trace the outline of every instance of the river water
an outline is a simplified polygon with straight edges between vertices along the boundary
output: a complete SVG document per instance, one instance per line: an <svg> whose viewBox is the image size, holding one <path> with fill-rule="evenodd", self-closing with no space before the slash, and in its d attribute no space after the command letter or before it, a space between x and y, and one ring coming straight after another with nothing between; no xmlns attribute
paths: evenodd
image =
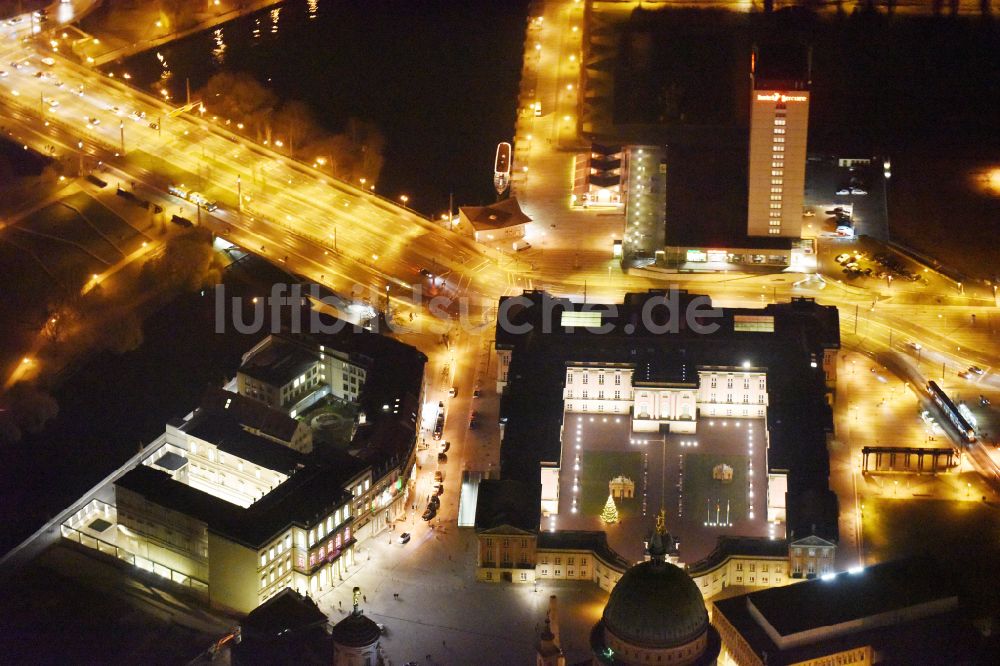
<svg viewBox="0 0 1000 666"><path fill-rule="evenodd" d="M173 100L184 99L186 78L194 91L221 69L248 72L284 99L299 99L308 103L331 132L338 133L349 116L371 121L386 135L385 164L376 190L392 199L407 194L410 206L432 216L447 210L450 192L458 205L493 202L492 169L496 144L513 136L527 6L527 0L290 0L270 9L250 15L107 68L115 72L127 71L137 84L147 89L158 81L163 69L158 52L172 73L169 85Z"/></svg>

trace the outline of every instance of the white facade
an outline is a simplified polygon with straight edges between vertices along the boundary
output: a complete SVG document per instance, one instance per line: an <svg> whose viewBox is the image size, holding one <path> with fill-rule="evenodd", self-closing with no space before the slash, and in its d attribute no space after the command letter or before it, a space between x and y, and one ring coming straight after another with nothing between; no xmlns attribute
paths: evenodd
<svg viewBox="0 0 1000 666"><path fill-rule="evenodd" d="M699 370L700 383L698 393L698 405L702 416L723 417L763 418L766 414L766 408L768 404L766 374L760 371L732 370L719 368Z"/></svg>
<svg viewBox="0 0 1000 666"><path fill-rule="evenodd" d="M752 91L749 149L749 191L747 232L749 236L801 237L803 209L809 106L809 91L803 90L756 89Z"/></svg>
<svg viewBox="0 0 1000 666"><path fill-rule="evenodd" d="M237 389L240 394L260 401L270 406L282 409L294 418L320 399L329 394L345 402L357 402L366 377L367 369L351 361L348 354L319 345L308 352L315 354L315 361L303 369L300 375L279 386L239 371L237 377ZM244 363L271 345L278 343L290 344L272 336L262 341L243 357Z"/></svg>
<svg viewBox="0 0 1000 666"><path fill-rule="evenodd" d="M698 387L676 386L652 386L632 387L633 369L628 367L571 366L567 368L564 390L565 412L600 414L632 414L632 429L637 432L658 431L661 425L669 425L672 432L694 432L697 417L764 418L768 404L766 374L762 371L727 368L700 368Z"/></svg>
<svg viewBox="0 0 1000 666"><path fill-rule="evenodd" d="M625 414L630 412L633 403L632 368L624 367L574 367L567 368L564 391L564 403L566 412Z"/></svg>

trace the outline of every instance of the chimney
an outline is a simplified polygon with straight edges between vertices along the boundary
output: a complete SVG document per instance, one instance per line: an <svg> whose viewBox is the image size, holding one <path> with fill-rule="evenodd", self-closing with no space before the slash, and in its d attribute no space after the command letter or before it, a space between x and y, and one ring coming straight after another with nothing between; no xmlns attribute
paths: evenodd
<svg viewBox="0 0 1000 666"><path fill-rule="evenodd" d="M556 646L560 646L560 632L558 616L557 599L557 595L551 595L549 602L549 620L550 630L553 635L553 642Z"/></svg>

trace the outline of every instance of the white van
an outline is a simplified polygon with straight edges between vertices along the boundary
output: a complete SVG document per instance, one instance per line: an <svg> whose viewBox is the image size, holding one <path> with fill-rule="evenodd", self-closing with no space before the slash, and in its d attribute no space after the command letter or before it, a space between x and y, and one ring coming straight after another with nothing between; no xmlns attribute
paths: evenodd
<svg viewBox="0 0 1000 666"><path fill-rule="evenodd" d="M521 239L513 242L512 247L515 252L525 250L531 247L530 243L525 240Z"/></svg>

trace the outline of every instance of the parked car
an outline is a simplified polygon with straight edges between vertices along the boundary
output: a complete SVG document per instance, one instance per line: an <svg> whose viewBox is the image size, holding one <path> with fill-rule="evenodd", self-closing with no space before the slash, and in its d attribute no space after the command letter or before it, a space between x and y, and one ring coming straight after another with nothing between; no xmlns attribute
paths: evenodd
<svg viewBox="0 0 1000 666"><path fill-rule="evenodd" d="M429 278L433 276L431 272L425 268L423 268L418 271L421 276Z"/></svg>
<svg viewBox="0 0 1000 666"><path fill-rule="evenodd" d="M449 397L454 398L457 394L457 388L453 386L449 389L448 393Z"/></svg>
<svg viewBox="0 0 1000 666"><path fill-rule="evenodd" d="M408 543L411 539L411 534L406 532L402 533L399 537L399 543L404 544Z"/></svg>
<svg viewBox="0 0 1000 666"><path fill-rule="evenodd" d="M442 452L440 453L439 453L437 458L439 463L446 464L448 459L447 457L447 454L446 454Z"/></svg>
<svg viewBox="0 0 1000 666"><path fill-rule="evenodd" d="M440 501L439 497L435 494L436 495L432 495L429 501L428 506L433 508L436 512L440 507Z"/></svg>
<svg viewBox="0 0 1000 666"><path fill-rule="evenodd" d="M988 406L992 403L991 402L988 398L981 394L979 397L981 407L982 406Z"/></svg>
<svg viewBox="0 0 1000 666"><path fill-rule="evenodd" d="M851 193L849 189L843 188L845 189L840 189L836 191L836 195L840 196L844 196L849 195Z"/></svg>
<svg viewBox="0 0 1000 666"><path fill-rule="evenodd" d="M442 446L441 453L446 453L450 448L450 441L445 441Z"/></svg>
<svg viewBox="0 0 1000 666"><path fill-rule="evenodd" d="M971 379L972 375L967 371L958 371L958 376L964 379Z"/></svg>
<svg viewBox="0 0 1000 666"><path fill-rule="evenodd" d="M433 519L436 515L436 511L432 508L428 507L422 515L422 519L425 521L429 521Z"/></svg>
<svg viewBox="0 0 1000 666"><path fill-rule="evenodd" d="M437 470L434 474L434 480L437 482L443 482L443 472L439 470Z"/></svg>
<svg viewBox="0 0 1000 666"><path fill-rule="evenodd" d="M435 492L438 496L443 495L444 491L444 487L443 483L438 483L435 487Z"/></svg>
<svg viewBox="0 0 1000 666"><path fill-rule="evenodd" d="M980 375L984 374L985 371L981 368L977 366L971 366L967 369L971 372L975 374Z"/></svg>
<svg viewBox="0 0 1000 666"><path fill-rule="evenodd" d="M856 188L852 187L851 189L850 187L850 194L853 195L867 195L867 191L863 190L864 189Z"/></svg>

